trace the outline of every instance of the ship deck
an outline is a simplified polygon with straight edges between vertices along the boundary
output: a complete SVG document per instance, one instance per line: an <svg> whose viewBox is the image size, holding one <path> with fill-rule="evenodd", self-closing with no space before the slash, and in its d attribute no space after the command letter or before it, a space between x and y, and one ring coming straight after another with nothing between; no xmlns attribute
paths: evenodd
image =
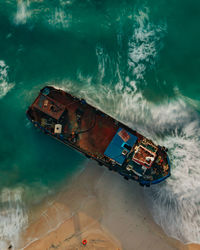
<svg viewBox="0 0 200 250"><path fill-rule="evenodd" d="M114 124L113 120L108 117L104 115L103 117L101 113L96 112L96 109L80 101L79 99L75 98L68 94L64 97L62 93L56 92L50 92L50 96L60 102L67 108L68 112L68 118L66 124L64 128L64 133L68 133L77 132L79 133L79 137L76 143L76 145L85 151L91 153L96 156L102 156L108 145L112 139L118 129L118 126ZM80 125L78 125L76 111L79 110L83 112Z"/></svg>
<svg viewBox="0 0 200 250"><path fill-rule="evenodd" d="M42 125L44 117L46 117L48 125L48 116L52 117L56 119L62 113L60 109L64 108L68 110L66 115L62 122L63 128L63 133L67 135L75 133L78 133L78 140L73 144L77 147L91 155L95 157L102 158L104 157L104 153L107 147L121 125L115 120L109 116L98 110L90 105L86 104L84 100L79 99L65 92L56 90L57 91L52 90L49 94L48 97L50 101L53 100L56 105L59 109L56 113L58 114L53 115L48 106L47 109L49 115L45 116L44 111L45 100L43 100L43 104L41 106L41 99L45 99L41 92L39 96L38 96L32 106L32 111L35 121ZM77 109L81 115L81 123L77 122ZM53 130L50 126L50 132L53 132ZM52 123L52 120L49 122ZM59 102L57 103L57 99Z"/></svg>
<svg viewBox="0 0 200 250"><path fill-rule="evenodd" d="M170 175L170 167L166 152L162 147L156 145L150 140L141 135L136 131L131 129L113 118L87 103L84 99L80 99L71 95L61 90L50 87L45 87L40 92L38 96L29 108L27 112L28 117L34 124L47 133L59 140L75 148L86 155L91 157L110 168L115 164L114 168L123 175L129 178L139 179L135 170L142 171L146 170L146 176L150 179L144 182L149 184L149 181L160 180ZM127 149L130 150L127 158L123 155L125 150L125 156ZM131 162L136 162L131 165L127 165ZM130 175L131 168L134 168ZM124 143L129 149L124 147ZM140 178L140 182L145 181ZM46 88L48 93L44 92Z"/></svg>

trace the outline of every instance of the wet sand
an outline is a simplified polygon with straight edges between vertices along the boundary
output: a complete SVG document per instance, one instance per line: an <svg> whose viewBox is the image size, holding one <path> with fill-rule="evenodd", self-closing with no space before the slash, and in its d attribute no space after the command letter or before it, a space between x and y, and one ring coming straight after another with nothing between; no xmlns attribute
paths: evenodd
<svg viewBox="0 0 200 250"><path fill-rule="evenodd" d="M53 202L47 202L45 209L39 211L40 215L35 222L31 224L23 234L19 248L23 248L27 250L52 249L115 249L135 250L140 249L145 250L150 249L161 250L174 250L172 249L195 250L200 249L198 245L184 245L180 242L167 236L163 231L153 220L144 202L143 189L137 183L125 180L117 174L109 171L103 167L98 166L95 162L89 161L84 171L78 176L71 181L70 185L60 192ZM85 239L88 241L86 247L81 243Z"/></svg>

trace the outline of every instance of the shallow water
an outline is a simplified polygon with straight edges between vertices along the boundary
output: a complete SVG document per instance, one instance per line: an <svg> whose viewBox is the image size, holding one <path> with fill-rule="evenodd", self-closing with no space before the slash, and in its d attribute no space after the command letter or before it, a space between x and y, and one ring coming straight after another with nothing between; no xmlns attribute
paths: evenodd
<svg viewBox="0 0 200 250"><path fill-rule="evenodd" d="M35 130L25 116L25 111L34 99L40 88L47 84L56 86L87 99L91 103L162 145L168 147L172 168L172 176L165 182L143 191L147 194L147 203L157 223L161 225L166 233L185 242L200 242L200 179L200 99L199 71L200 61L199 36L198 32L200 21L199 13L200 5L198 1L154 1L93 1L41 1L9 0L11 1L0 1L0 117L1 125L0 136L1 140L0 151L0 201L2 209L0 224L0 239L4 245L6 241L17 241L18 232L27 225L29 212L32 206L36 205L49 195L54 194L65 181L84 167L84 157L72 150L58 143Z"/></svg>

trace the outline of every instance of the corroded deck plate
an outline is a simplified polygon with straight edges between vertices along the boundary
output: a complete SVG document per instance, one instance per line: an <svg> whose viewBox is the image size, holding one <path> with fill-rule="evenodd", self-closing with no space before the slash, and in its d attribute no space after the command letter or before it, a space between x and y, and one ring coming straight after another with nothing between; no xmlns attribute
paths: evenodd
<svg viewBox="0 0 200 250"><path fill-rule="evenodd" d="M95 159L101 164L106 166L111 170L117 171L127 179L132 179L137 181L142 185L148 185L157 183L167 178L170 174L170 164L165 147L157 146L150 140L94 107L87 103L84 99L80 99L54 87L46 86L41 91L33 103L29 108L27 112L27 116L35 126L40 128L44 132L85 154L88 157Z"/></svg>

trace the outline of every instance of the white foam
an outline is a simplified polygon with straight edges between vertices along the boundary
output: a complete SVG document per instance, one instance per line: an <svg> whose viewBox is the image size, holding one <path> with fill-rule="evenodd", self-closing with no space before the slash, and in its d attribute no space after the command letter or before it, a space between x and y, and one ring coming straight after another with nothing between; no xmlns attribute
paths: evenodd
<svg viewBox="0 0 200 250"><path fill-rule="evenodd" d="M104 79L105 74L105 70L106 64L108 60L108 56L105 52L103 47L99 45L97 45L96 48L96 54L98 62L98 67L99 81L102 82L103 77Z"/></svg>
<svg viewBox="0 0 200 250"><path fill-rule="evenodd" d="M157 223L161 225L166 233L186 243L200 243L200 184L199 180L200 172L200 141L199 137L200 131L200 122L196 113L185 105L182 99L178 102L172 104L176 107L172 108L166 107L167 113L161 117L161 124L165 122L168 116L168 120L167 125L163 124L164 128L162 132L166 132L168 135L157 140L162 145L164 144L169 150L169 154L172 167L172 176L165 182L159 185L153 186L147 194L152 213ZM167 129L170 122L172 123L171 132Z"/></svg>
<svg viewBox="0 0 200 250"><path fill-rule="evenodd" d="M65 29L69 28L72 18L71 14L65 12L63 8L61 7L56 7L56 8L52 10L49 17L47 17L47 21L49 25L53 26L55 28L61 29Z"/></svg>
<svg viewBox="0 0 200 250"><path fill-rule="evenodd" d="M0 208L1 206L0 213L0 248L1 250L8 249L9 245L13 246L13 248L17 247L18 243L19 237L20 232L27 226L28 222L28 218L22 199L23 191L21 188L11 189L5 188L1 191L0 196Z"/></svg>
<svg viewBox="0 0 200 250"><path fill-rule="evenodd" d="M16 25L25 24L26 24L27 21L31 16L30 4L29 0L23 1L25 0L18 0L17 3L17 11L14 18L14 21Z"/></svg>
<svg viewBox="0 0 200 250"><path fill-rule="evenodd" d="M68 5L66 6L71 5L74 3L74 0L66 0L68 1L64 0L61 0L59 1L61 6L65 6Z"/></svg>
<svg viewBox="0 0 200 250"><path fill-rule="evenodd" d="M66 90L74 94L85 98L88 102L104 111L114 117L124 122L131 127L152 139L159 144L165 146L169 149L169 156L172 167L171 177L164 182L156 185L144 190L147 200L148 205L156 221L164 230L167 234L180 240L186 243L193 242L200 243L200 233L199 229L200 221L200 184L199 180L200 172L200 141L199 137L200 131L200 120L194 108L188 104L183 96L179 95L169 102L168 100L164 101L158 105L148 102L137 88L133 91L127 91L126 84L112 89L108 86L102 85L93 85L90 77L88 81L82 77L83 84L79 85L71 83L64 83L60 86ZM137 85L134 81L133 85Z"/></svg>
<svg viewBox="0 0 200 250"><path fill-rule="evenodd" d="M6 95L14 86L14 84L12 84L8 83L8 67L3 60L0 60L0 99Z"/></svg>
<svg viewBox="0 0 200 250"><path fill-rule="evenodd" d="M162 38L166 31L166 24L155 24L150 21L149 14L149 10L146 8L142 8L144 9L139 10L135 13L133 18L134 22L133 28L133 32L132 36L129 41L129 58L128 62L129 66L132 70L133 76L137 79L143 79L145 73L148 65L148 69L154 66L158 58L158 54L162 46L162 42L161 38Z"/></svg>
<svg viewBox="0 0 200 250"><path fill-rule="evenodd" d="M156 222L163 227L164 231L169 235L180 240L185 243L200 243L200 184L199 180L200 172L200 120L199 116L196 112L198 102L192 101L180 94L170 101L164 101L158 105L148 102L141 93L137 91L133 94L126 91L122 93L122 99L116 107L118 109L116 116L133 128L141 132L152 139L159 144L166 146L169 150L169 156L172 167L172 176L162 183L154 186L150 189L145 191L149 206L151 210Z"/></svg>

